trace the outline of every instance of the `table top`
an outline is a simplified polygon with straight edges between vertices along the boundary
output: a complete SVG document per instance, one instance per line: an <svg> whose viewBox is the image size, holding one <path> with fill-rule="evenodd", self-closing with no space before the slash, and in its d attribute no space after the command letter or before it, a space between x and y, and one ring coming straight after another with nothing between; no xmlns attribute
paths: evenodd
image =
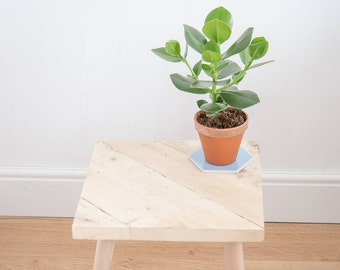
<svg viewBox="0 0 340 270"><path fill-rule="evenodd" d="M71 230L75 239L175 241L200 242L244 242L263 241L264 231L262 188L260 171L259 148L257 143L252 141L243 141L242 145L254 156L254 160L237 174L202 172L188 159L188 155L199 147L199 141L98 141L95 146L93 154Z"/></svg>

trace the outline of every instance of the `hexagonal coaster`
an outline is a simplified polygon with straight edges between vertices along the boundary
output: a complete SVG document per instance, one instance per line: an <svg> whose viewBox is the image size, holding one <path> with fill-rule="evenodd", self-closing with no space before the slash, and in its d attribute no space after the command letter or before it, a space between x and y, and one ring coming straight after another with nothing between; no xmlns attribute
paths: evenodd
<svg viewBox="0 0 340 270"><path fill-rule="evenodd" d="M189 155L189 158L201 171L206 172L218 172L237 173L242 169L249 163L252 161L253 157L246 149L241 146L238 153L237 157L234 163L227 165L223 166L219 166L213 165L207 162L205 159L202 147L199 148L195 151Z"/></svg>

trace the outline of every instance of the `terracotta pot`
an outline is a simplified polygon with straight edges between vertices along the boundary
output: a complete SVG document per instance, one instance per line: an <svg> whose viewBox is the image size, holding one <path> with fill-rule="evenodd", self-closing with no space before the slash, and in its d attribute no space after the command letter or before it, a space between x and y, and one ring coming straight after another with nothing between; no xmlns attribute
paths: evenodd
<svg viewBox="0 0 340 270"><path fill-rule="evenodd" d="M246 113L246 121L242 125L232 128L223 129L211 128L204 126L197 122L197 117L204 112L199 110L195 115L194 119L195 127L199 135L205 158L207 162L213 165L222 166L227 165L232 163L236 160L239 149L242 139L244 133L248 126L248 115Z"/></svg>

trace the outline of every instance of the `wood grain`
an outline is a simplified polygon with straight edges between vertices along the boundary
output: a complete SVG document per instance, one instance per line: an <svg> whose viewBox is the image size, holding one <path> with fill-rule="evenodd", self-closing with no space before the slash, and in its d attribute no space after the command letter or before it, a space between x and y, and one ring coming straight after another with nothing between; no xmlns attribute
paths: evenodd
<svg viewBox="0 0 340 270"><path fill-rule="evenodd" d="M26 269L41 270L55 270L60 269L71 270L83 270L92 268L95 251L95 241L79 240L73 240L71 233L72 218L22 218L0 217L0 270L22 270ZM340 224L305 224L265 223L265 241L258 243L244 243L245 269L250 270L340 270ZM131 241L123 242L116 242L111 270L156 270L191 269L220 270L224 268L222 243L201 243L157 242Z"/></svg>
<svg viewBox="0 0 340 270"><path fill-rule="evenodd" d="M263 208L259 153L257 143L249 141L243 141L243 145L254 157L253 161L238 174L222 174L218 172L204 173L194 166L188 158L189 153L195 151L200 144L197 140L193 146L193 141L100 141L96 143L74 220L73 227L73 238L78 239L127 240L175 241L200 242L245 242L262 241L264 234Z"/></svg>

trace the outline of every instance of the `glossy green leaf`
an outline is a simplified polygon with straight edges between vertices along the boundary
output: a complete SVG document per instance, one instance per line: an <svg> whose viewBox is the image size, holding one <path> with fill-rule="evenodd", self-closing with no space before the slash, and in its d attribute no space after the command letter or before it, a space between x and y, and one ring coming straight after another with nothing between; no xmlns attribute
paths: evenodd
<svg viewBox="0 0 340 270"><path fill-rule="evenodd" d="M267 64L270 63L274 62L276 60L270 60L268 61L267 61L259 63L253 65L248 69L250 69L262 66Z"/></svg>
<svg viewBox="0 0 340 270"><path fill-rule="evenodd" d="M207 75L212 78L212 69L210 65L206 64L202 64L202 68Z"/></svg>
<svg viewBox="0 0 340 270"><path fill-rule="evenodd" d="M178 41L174 40L171 40L167 42L165 48L166 53L172 56L179 57L181 52L180 43Z"/></svg>
<svg viewBox="0 0 340 270"><path fill-rule="evenodd" d="M177 56L172 56L167 53L166 54L165 47L161 47L161 48L152 49L153 54L154 53L164 60L171 62L180 62L182 61L181 57Z"/></svg>
<svg viewBox="0 0 340 270"><path fill-rule="evenodd" d="M249 45L251 41L253 30L253 29L254 28L250 27L238 38L236 42L232 44L230 48L222 55L222 58L225 59L231 56L239 53L246 49Z"/></svg>
<svg viewBox="0 0 340 270"><path fill-rule="evenodd" d="M212 81L198 80L200 81L196 81L191 84L191 87L196 88L201 88L203 89L212 88L214 85L222 87L225 86L230 83L230 80L222 80L218 81L215 83Z"/></svg>
<svg viewBox="0 0 340 270"><path fill-rule="evenodd" d="M220 94L224 101L231 106L238 109L243 109L251 106L256 104L260 102L259 98L256 93L253 92L248 90L242 90L236 91L232 90L228 90L221 93Z"/></svg>
<svg viewBox="0 0 340 270"><path fill-rule="evenodd" d="M192 85L195 81L194 79L190 77L186 77L176 73L177 74L171 74L170 76L171 80L177 89L187 92L195 94L204 94L208 92L205 90L204 89L191 87L191 83Z"/></svg>
<svg viewBox="0 0 340 270"><path fill-rule="evenodd" d="M204 64L202 64L202 69L206 72L210 72L211 74L212 69L210 65Z"/></svg>
<svg viewBox="0 0 340 270"><path fill-rule="evenodd" d="M188 44L186 43L185 51L183 57L184 58L186 58L188 54Z"/></svg>
<svg viewBox="0 0 340 270"><path fill-rule="evenodd" d="M224 60L220 62L220 64L216 70L216 71L218 74L218 79L222 79L230 76L240 71L241 70L240 66L236 63L232 61L228 60Z"/></svg>
<svg viewBox="0 0 340 270"><path fill-rule="evenodd" d="M230 83L230 79L226 79L228 80L221 80L217 81L216 85L220 87L223 87L229 84Z"/></svg>
<svg viewBox="0 0 340 270"><path fill-rule="evenodd" d="M256 60L263 57L267 52L268 50L269 44L267 40L263 37L256 37L258 38L254 38L249 46L248 51L249 49L249 54L252 58Z"/></svg>
<svg viewBox="0 0 340 270"><path fill-rule="evenodd" d="M220 51L220 47L217 43L213 41L209 41L205 46L205 50L202 55L202 59L207 62L217 64L221 59Z"/></svg>
<svg viewBox="0 0 340 270"><path fill-rule="evenodd" d="M212 51L205 51L202 55L202 59L207 62L215 64L218 64L221 60L222 59L220 54Z"/></svg>
<svg viewBox="0 0 340 270"><path fill-rule="evenodd" d="M249 50L247 49L245 50L244 50L240 53L240 57L242 62L244 65L248 65L252 60L251 55L250 57Z"/></svg>
<svg viewBox="0 0 340 270"><path fill-rule="evenodd" d="M200 60L199 62L194 65L193 70L197 77L201 72L202 70L202 61Z"/></svg>
<svg viewBox="0 0 340 270"><path fill-rule="evenodd" d="M219 103L224 103L224 101L220 95L217 95L216 98L216 102Z"/></svg>
<svg viewBox="0 0 340 270"><path fill-rule="evenodd" d="M204 25L202 30L205 35L210 39L218 44L221 44L228 40L231 34L231 27L230 27L225 23L224 22L217 19L216 19L209 21Z"/></svg>
<svg viewBox="0 0 340 270"><path fill-rule="evenodd" d="M213 81L205 81L201 80L199 81L195 81L190 85L192 86L190 87L203 89L212 88L214 84Z"/></svg>
<svg viewBox="0 0 340 270"><path fill-rule="evenodd" d="M210 51L215 52L219 54L220 54L221 50L220 52L220 46L215 42L211 40L212 41L207 42L207 44L205 46L204 50L206 51Z"/></svg>
<svg viewBox="0 0 340 270"><path fill-rule="evenodd" d="M235 84L236 84L240 83L243 79L245 77L246 73L243 73L242 77L241 75L240 77L240 72L237 73L232 76L232 78L233 80Z"/></svg>
<svg viewBox="0 0 340 270"><path fill-rule="evenodd" d="M199 100L196 102L198 107L200 108L203 104L208 103L206 100Z"/></svg>
<svg viewBox="0 0 340 270"><path fill-rule="evenodd" d="M190 26L186 25L184 25L185 33L185 37L186 41L190 47L197 51L197 52L202 53L204 50L205 45L207 42L207 40L203 34L194 28Z"/></svg>
<svg viewBox="0 0 340 270"><path fill-rule="evenodd" d="M221 44L227 40L228 40L231 34L233 21L232 20L232 16L230 12L226 9L223 7L219 7L214 9L207 15L205 19L205 23L202 30L205 35L210 39L214 41L219 44Z"/></svg>
<svg viewBox="0 0 340 270"><path fill-rule="evenodd" d="M230 87L229 87L227 91L232 90L238 90L238 87L234 85Z"/></svg>
<svg viewBox="0 0 340 270"><path fill-rule="evenodd" d="M219 20L223 22L229 26L231 29L233 24L232 17L232 15L228 10L221 6L219 7L214 9L207 15L205 19L205 23L207 23L213 20Z"/></svg>
<svg viewBox="0 0 340 270"><path fill-rule="evenodd" d="M210 114L216 114L226 109L227 107L227 105L222 103L205 103L200 106L200 109Z"/></svg>

